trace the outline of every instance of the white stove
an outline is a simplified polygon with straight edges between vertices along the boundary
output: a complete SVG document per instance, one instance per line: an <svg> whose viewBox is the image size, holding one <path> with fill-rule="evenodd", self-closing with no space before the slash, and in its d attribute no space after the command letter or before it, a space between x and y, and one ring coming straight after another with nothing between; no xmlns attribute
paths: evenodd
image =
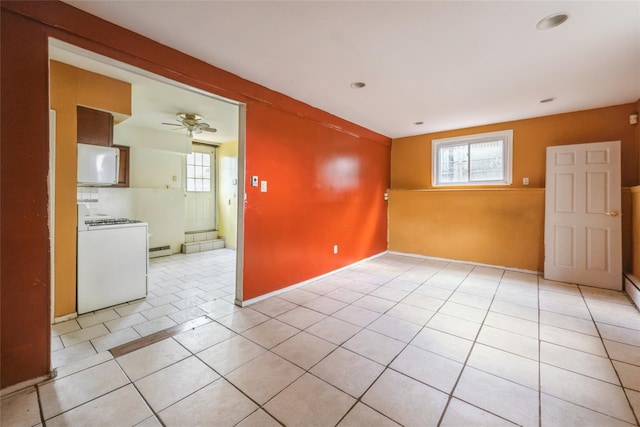
<svg viewBox="0 0 640 427"><path fill-rule="evenodd" d="M77 260L77 313L81 314L145 297L147 293L148 253L148 223L124 218L114 218L102 215L94 217L89 216L85 205L78 204Z"/></svg>

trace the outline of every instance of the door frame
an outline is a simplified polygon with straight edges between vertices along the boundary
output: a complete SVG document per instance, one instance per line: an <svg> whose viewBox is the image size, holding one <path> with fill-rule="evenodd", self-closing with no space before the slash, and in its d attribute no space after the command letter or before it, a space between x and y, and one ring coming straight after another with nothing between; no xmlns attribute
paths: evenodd
<svg viewBox="0 0 640 427"><path fill-rule="evenodd" d="M185 90L197 93L219 101L229 103L238 107L239 120L238 125L238 193L244 195L245 168L246 122L246 104L242 102L220 96L199 88L191 86L151 72L132 64L114 59L102 54L97 53L54 37L48 37L48 58L51 62L51 56L50 52L52 47L65 50L81 57L86 57L103 63L114 68L131 72ZM54 226L55 212L53 202L55 198L55 158L56 142L50 138L49 169L49 181L48 196L50 201L49 234L51 257L50 279L51 289L50 295L51 323L64 321L77 317L77 313L68 314L55 319L55 230ZM240 305L242 300L244 251L244 197L238 197L236 249L236 304ZM239 294L241 300L237 300Z"/></svg>

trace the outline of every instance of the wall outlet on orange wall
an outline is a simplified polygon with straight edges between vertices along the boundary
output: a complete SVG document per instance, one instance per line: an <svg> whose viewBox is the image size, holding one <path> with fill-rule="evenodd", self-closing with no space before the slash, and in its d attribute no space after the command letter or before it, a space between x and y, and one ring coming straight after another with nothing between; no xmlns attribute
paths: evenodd
<svg viewBox="0 0 640 427"><path fill-rule="evenodd" d="M336 254L338 253L338 245L334 245L333 249L333 253Z"/></svg>

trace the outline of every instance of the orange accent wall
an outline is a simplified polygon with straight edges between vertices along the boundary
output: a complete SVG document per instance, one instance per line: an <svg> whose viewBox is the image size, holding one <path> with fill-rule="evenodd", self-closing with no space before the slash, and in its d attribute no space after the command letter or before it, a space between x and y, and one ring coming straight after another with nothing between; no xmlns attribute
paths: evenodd
<svg viewBox="0 0 640 427"><path fill-rule="evenodd" d="M54 316L58 317L76 312L76 254L77 198L76 186L77 178L76 168L77 160L77 104L126 116L131 116L131 84L73 67L56 61L50 61L50 104L52 109L56 110L56 125L55 230L55 257L54 264L55 279Z"/></svg>
<svg viewBox="0 0 640 427"><path fill-rule="evenodd" d="M450 131L393 139L391 155L391 177L392 189L389 204L389 250L538 271L542 271L544 262L544 195L546 146L620 140L622 148L622 187L629 187L638 184L638 157L637 126L629 125L629 117L637 108L636 103L617 106ZM473 187L445 188L433 188L431 184L431 141L435 139L495 131L513 128L513 186L478 189ZM629 189L624 189L621 209L623 213L623 263L626 269L631 268L631 199ZM528 177L531 183L528 187L522 184L522 177Z"/></svg>
<svg viewBox="0 0 640 427"><path fill-rule="evenodd" d="M251 105L247 110L247 131L246 146L247 156L246 169L245 240L244 299L249 299L322 274L386 250L387 204L383 197L388 185L390 151L388 146L335 130L320 123L262 105ZM251 185L252 174L268 182L267 193ZM334 254L334 245L338 245L338 254Z"/></svg>
<svg viewBox="0 0 640 427"><path fill-rule="evenodd" d="M57 1L2 1L1 6L1 109L2 246L1 357L0 388L49 374L50 296L47 198L48 140L48 37L53 37L191 86L247 104L246 176L258 175L269 181L269 192L257 194L249 189L245 217L244 296L250 298L332 270L386 249L386 209L383 194L389 183L390 139L188 56ZM348 180L349 186L331 177L331 171ZM333 244L339 244L339 254L333 255Z"/></svg>

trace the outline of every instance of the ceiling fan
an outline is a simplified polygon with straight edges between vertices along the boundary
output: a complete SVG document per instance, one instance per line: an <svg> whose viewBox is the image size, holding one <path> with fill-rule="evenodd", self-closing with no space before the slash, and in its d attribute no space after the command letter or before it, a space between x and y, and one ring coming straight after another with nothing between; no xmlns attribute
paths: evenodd
<svg viewBox="0 0 640 427"><path fill-rule="evenodd" d="M199 134L203 132L210 132L212 133L217 132L217 129L211 127L206 123L202 121L203 117L195 113L191 113L179 112L176 119L178 123L171 123L163 122L162 125L176 126L180 126L175 129L187 129L188 133L188 137L193 137L193 134Z"/></svg>

